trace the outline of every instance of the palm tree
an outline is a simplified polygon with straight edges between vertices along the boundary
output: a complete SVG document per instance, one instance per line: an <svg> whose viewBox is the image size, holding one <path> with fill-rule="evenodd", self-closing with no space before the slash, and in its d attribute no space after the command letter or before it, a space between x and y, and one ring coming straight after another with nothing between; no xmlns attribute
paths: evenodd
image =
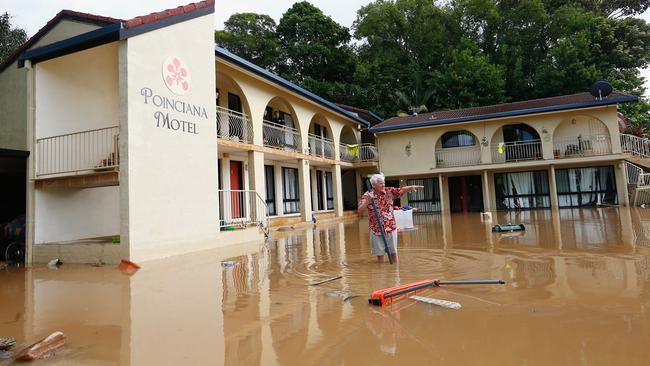
<svg viewBox="0 0 650 366"><path fill-rule="evenodd" d="M406 92L397 90L394 94L394 98L400 108L398 112L398 116L413 115L428 112L427 104L435 92L434 89L424 84L420 75L416 74L409 90ZM403 107L405 107L407 111L404 111Z"/></svg>

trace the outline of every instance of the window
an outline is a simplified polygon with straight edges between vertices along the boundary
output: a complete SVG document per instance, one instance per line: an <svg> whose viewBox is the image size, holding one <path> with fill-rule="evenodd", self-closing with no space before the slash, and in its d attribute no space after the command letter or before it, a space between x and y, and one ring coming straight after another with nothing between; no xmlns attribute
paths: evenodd
<svg viewBox="0 0 650 366"><path fill-rule="evenodd" d="M298 213L300 210L300 197L299 188L298 169L294 168L290 168L282 167L283 181L283 204L285 214Z"/></svg>
<svg viewBox="0 0 650 366"><path fill-rule="evenodd" d="M275 181L274 166L270 165L265 165L266 194L267 214L270 215L277 215L276 209L275 202Z"/></svg>
<svg viewBox="0 0 650 366"><path fill-rule="evenodd" d="M476 145L476 141L474 135L467 131L455 131L451 132L448 132L443 135L441 139L443 148L450 148L459 147L472 146Z"/></svg>
<svg viewBox="0 0 650 366"><path fill-rule="evenodd" d="M325 172L326 183L326 187L327 209L329 209L327 210L334 209L334 205L333 186L332 173L330 172Z"/></svg>
<svg viewBox="0 0 650 366"><path fill-rule="evenodd" d="M615 175L613 166L606 166L602 167L574 168L556 170L556 179L559 207L568 207L591 206L602 204L617 204L618 202Z"/></svg>
<svg viewBox="0 0 650 366"><path fill-rule="evenodd" d="M316 192L317 198L317 207L318 211L323 210L323 186L322 171L318 170L316 172L316 184L317 188Z"/></svg>
<svg viewBox="0 0 650 366"><path fill-rule="evenodd" d="M495 182L496 198L497 210L521 209L544 208L550 207L550 198L548 180L548 175L546 171L533 171L531 172L503 173L498 173L494 175Z"/></svg>
<svg viewBox="0 0 650 366"><path fill-rule="evenodd" d="M440 204L440 198L438 178L428 178L426 179L411 179L407 180L407 185L421 185L425 188L416 191L408 193L408 201L410 206L418 209L418 212L437 212L441 211Z"/></svg>

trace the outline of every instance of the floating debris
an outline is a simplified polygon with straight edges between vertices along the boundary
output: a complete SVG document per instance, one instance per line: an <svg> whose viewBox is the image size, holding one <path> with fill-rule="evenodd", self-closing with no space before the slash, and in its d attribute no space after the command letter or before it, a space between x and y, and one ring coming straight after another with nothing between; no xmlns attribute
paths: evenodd
<svg viewBox="0 0 650 366"><path fill-rule="evenodd" d="M60 259L56 258L51 260L50 260L47 265L49 269L59 269L57 268L63 264L63 263Z"/></svg>
<svg viewBox="0 0 650 366"><path fill-rule="evenodd" d="M16 344L16 340L13 338L0 338L0 350L5 351L9 349Z"/></svg>
<svg viewBox="0 0 650 366"><path fill-rule="evenodd" d="M0 359L8 359L13 357L13 352L7 351L0 351Z"/></svg>
<svg viewBox="0 0 650 366"><path fill-rule="evenodd" d="M0 270L7 268L9 264L5 262L0 262Z"/></svg>
<svg viewBox="0 0 650 366"><path fill-rule="evenodd" d="M348 295L350 296L346 296L343 300L345 302L357 297L360 297L360 295Z"/></svg>
<svg viewBox="0 0 650 366"><path fill-rule="evenodd" d="M122 260L118 267L121 272L129 276L135 274L141 267L137 264L133 262L125 260Z"/></svg>
<svg viewBox="0 0 650 366"><path fill-rule="evenodd" d="M66 338L62 332L57 331L40 341L24 349L16 355L15 359L19 361L27 361L45 359L53 356L64 347Z"/></svg>
<svg viewBox="0 0 650 366"><path fill-rule="evenodd" d="M341 278L343 277L339 275L328 279L313 283L309 284L309 286L315 286L319 285L336 280Z"/></svg>
<svg viewBox="0 0 650 366"><path fill-rule="evenodd" d="M233 267L237 265L238 263L235 261L223 261L222 264L222 266L227 267Z"/></svg>
<svg viewBox="0 0 650 366"><path fill-rule="evenodd" d="M410 298L417 301L435 305L440 306L446 308L457 310L461 308L461 304L459 303L445 300L426 297L420 296L410 296Z"/></svg>

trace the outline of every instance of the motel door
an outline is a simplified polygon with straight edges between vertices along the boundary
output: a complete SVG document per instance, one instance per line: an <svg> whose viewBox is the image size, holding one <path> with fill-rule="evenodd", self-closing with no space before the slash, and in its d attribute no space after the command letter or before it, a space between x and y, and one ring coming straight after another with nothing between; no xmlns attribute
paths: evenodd
<svg viewBox="0 0 650 366"><path fill-rule="evenodd" d="M450 210L453 212L483 212L482 180L480 175L476 175L474 176L449 177L448 181L449 187Z"/></svg>
<svg viewBox="0 0 650 366"><path fill-rule="evenodd" d="M231 213L233 218L238 218L243 217L244 201L243 192L240 191L243 189L242 170L242 162L236 161L230 161L230 179L231 199Z"/></svg>

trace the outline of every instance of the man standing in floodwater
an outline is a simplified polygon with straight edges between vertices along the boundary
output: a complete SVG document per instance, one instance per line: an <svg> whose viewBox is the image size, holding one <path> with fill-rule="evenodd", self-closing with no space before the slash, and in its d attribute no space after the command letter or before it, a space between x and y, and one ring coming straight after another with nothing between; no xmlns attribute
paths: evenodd
<svg viewBox="0 0 650 366"><path fill-rule="evenodd" d="M358 204L358 212L361 213L367 208L368 210L371 253L376 256L380 263L384 261L384 254L390 255L393 263L397 263L397 234L396 223L393 211L393 201L406 193L415 191L424 186L407 186L399 188L385 187L385 178L383 173L371 175L370 180L372 190L364 194ZM372 204L373 199L378 212L381 223L378 223ZM388 253L387 253L382 236L385 236L386 242L388 246Z"/></svg>

